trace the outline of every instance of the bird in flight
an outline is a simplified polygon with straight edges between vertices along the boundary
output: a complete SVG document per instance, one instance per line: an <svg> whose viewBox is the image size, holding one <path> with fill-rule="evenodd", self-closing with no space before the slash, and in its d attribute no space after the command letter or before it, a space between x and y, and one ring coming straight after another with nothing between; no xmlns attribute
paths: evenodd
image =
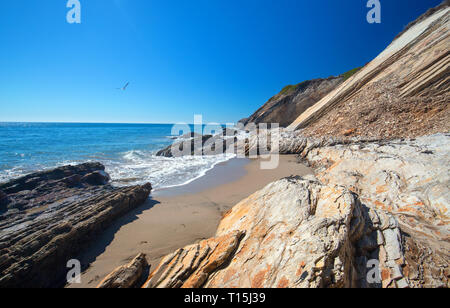
<svg viewBox="0 0 450 308"><path fill-rule="evenodd" d="M117 88L115 89L120 90L125 91L127 88L129 84L129 82L128 82L125 84L126 85L121 88Z"/></svg>

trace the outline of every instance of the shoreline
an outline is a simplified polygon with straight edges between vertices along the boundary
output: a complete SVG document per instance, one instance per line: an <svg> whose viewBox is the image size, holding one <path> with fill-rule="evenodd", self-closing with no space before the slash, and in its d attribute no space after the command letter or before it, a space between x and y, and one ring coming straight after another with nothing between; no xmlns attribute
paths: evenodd
<svg viewBox="0 0 450 308"><path fill-rule="evenodd" d="M185 246L213 236L224 213L239 202L268 184L279 179L293 175L305 175L313 173L311 169L297 162L296 155L282 155L278 168L271 170L261 170L259 164L260 160L238 159L232 159L217 165L202 177L186 185L158 191L152 194L145 204L120 218L100 235L79 258L82 264L91 264L81 275L82 284L66 286L70 288L94 287L114 269L127 263L140 253L145 253L148 262L151 266L150 271L155 268L163 256Z"/></svg>

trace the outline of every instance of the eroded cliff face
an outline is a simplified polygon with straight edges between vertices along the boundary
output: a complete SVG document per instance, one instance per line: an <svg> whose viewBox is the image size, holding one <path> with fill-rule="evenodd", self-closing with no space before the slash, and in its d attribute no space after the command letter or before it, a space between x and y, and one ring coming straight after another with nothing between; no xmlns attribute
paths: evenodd
<svg viewBox="0 0 450 308"><path fill-rule="evenodd" d="M273 97L252 115L248 118L241 120L244 125L251 123L257 124L264 123L279 123L281 127L286 127L292 123L298 116L321 99L345 80L343 76L325 78L306 81L294 86L289 86L284 89L278 94Z"/></svg>
<svg viewBox="0 0 450 308"><path fill-rule="evenodd" d="M438 8L425 15L394 40L392 44L375 59L298 117L288 128L293 129L302 129L305 136L362 136L380 138L391 138L412 137L450 131L450 95L450 51L450 13L449 2L447 1Z"/></svg>

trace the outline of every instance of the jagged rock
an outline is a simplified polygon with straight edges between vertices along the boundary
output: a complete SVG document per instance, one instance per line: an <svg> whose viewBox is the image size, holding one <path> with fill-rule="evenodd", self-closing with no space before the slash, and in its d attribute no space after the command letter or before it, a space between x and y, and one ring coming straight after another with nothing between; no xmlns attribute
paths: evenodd
<svg viewBox="0 0 450 308"><path fill-rule="evenodd" d="M326 184L337 184L344 185L359 195L364 204L393 214L398 221L401 232L382 232L385 239L401 238L404 243L405 257L404 267L409 283L415 287L426 287L449 286L449 264L450 246L448 242L449 230L448 226L450 202L450 134L440 134L409 140L398 140L388 141L357 138L342 140L334 138L305 138L298 132L288 132L284 131L280 141L280 152L285 153L297 153L315 169L319 180ZM386 253L391 261L397 259L400 254L397 247L386 245ZM254 140L249 143L254 146L257 142Z"/></svg>
<svg viewBox="0 0 450 308"><path fill-rule="evenodd" d="M85 163L78 165L74 166L70 165L61 167L54 169L35 173L12 180L6 183L0 183L0 190L7 194L13 194L21 191L34 190L37 186L53 181L57 181L70 176L77 175L83 176L89 173L97 171L104 171L105 167L99 163Z"/></svg>
<svg viewBox="0 0 450 308"><path fill-rule="evenodd" d="M92 185L79 181L85 175L95 173L103 174L104 166L94 163L89 163L76 166L66 166L51 170L32 174L0 185L1 189L9 196L8 211L0 215L0 287L48 287L57 286L65 283L66 265L68 260L76 258L95 236L117 218L144 203L148 197L152 188L150 184L139 186L116 188L110 185Z"/></svg>
<svg viewBox="0 0 450 308"><path fill-rule="evenodd" d="M83 182L85 182L91 185L105 185L110 181L110 177L109 176L106 172L102 171L95 171L84 176L81 180Z"/></svg>
<svg viewBox="0 0 450 308"><path fill-rule="evenodd" d="M399 240L389 238L386 243L358 249L357 243L382 231L382 224L375 224L370 218L369 211L378 218L377 211L361 204L356 196L342 186L325 186L314 180L308 180L297 177L284 179L271 184L238 204L226 214L219 226L216 237L182 249L165 257L144 287L203 287L220 288L237 287L241 288L280 287L355 287L367 284L365 280L368 265L357 261L365 258L379 260L383 266L387 260L381 259L381 249L388 244L395 246L401 244L389 242ZM385 230L399 230L394 223L392 227L388 224ZM382 217L392 217L382 212Z"/></svg>
<svg viewBox="0 0 450 308"><path fill-rule="evenodd" d="M96 288L133 288L138 287L138 284L143 277L142 277L148 265L145 254L141 253L132 260L129 264L125 265L119 267L106 277Z"/></svg>
<svg viewBox="0 0 450 308"><path fill-rule="evenodd" d="M190 280L190 286L219 287L399 287L449 287L449 267L448 220L450 175L450 135L441 134L414 139L389 141L360 138L345 139L329 138L305 138L299 132L281 131L280 153L297 154L316 170L317 180L290 178L271 184L234 207L221 222L215 238L198 245L185 248L164 259L164 278L160 279L153 275L148 286L182 287ZM206 280L196 284L191 284L198 279L191 275L196 269L191 267L201 254L196 255L193 251L205 251L208 242L216 242L218 238L229 235L233 232L246 232L230 262L207 274ZM379 266L379 282L368 282L368 264L375 259ZM258 143L254 134L249 137L248 151ZM179 268L190 268L178 276ZM207 256L200 262L208 262Z"/></svg>
<svg viewBox="0 0 450 308"><path fill-rule="evenodd" d="M406 264L411 275L408 279L416 286L434 287L449 284L448 275L444 274L449 267L450 246L448 242L449 230L450 188L450 135L441 134L409 140L399 140L388 142L379 142L365 143L355 142L345 145L324 146L310 150L307 156L308 161L317 168L319 179L325 183L340 183L358 193L363 203L394 214L399 223L402 234L388 232L383 234L387 238L402 237L406 244ZM395 259L398 255L387 250L388 255ZM419 255L422 260L419 264L417 261Z"/></svg>
<svg viewBox="0 0 450 308"><path fill-rule="evenodd" d="M219 134L214 136L210 135L205 135L201 138L195 137L197 138L186 139L169 146L157 152L156 156L172 157L176 156L197 155L210 155L221 154L225 152L225 150L234 145L238 138L234 136L236 134L236 130L224 130L223 132L228 135ZM173 149L177 149L177 153L173 153Z"/></svg>
<svg viewBox="0 0 450 308"><path fill-rule="evenodd" d="M157 152L156 156L173 157L174 155L172 152L172 148L177 149L181 152L186 152L185 155L194 155L194 150L196 146L197 143L202 145L213 136L209 135L201 136L201 138L194 135L196 137L192 138L183 140L175 143ZM186 150L185 146L189 147L191 148ZM196 147L199 148L201 147Z"/></svg>
<svg viewBox="0 0 450 308"><path fill-rule="evenodd" d="M219 237L207 240L204 240L199 243L178 250L174 253L164 257L158 267L150 276L147 282L144 284L144 288L197 288L203 286L211 275L222 267L227 265L238 246L244 234L242 231L235 231Z"/></svg>

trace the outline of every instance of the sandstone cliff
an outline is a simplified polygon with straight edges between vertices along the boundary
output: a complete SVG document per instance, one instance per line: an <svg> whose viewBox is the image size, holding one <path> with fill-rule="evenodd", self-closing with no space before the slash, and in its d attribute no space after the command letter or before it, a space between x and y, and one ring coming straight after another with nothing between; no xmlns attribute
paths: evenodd
<svg viewBox="0 0 450 308"><path fill-rule="evenodd" d="M88 163L76 166L67 166L48 171L35 173L0 185L0 194L2 201L0 209L0 287L48 287L59 286L65 284L66 265L69 260L76 258L91 240L115 219L142 204L148 197L151 190L151 185L116 188L107 184L109 177L104 171L104 167L97 163Z"/></svg>
<svg viewBox="0 0 450 308"><path fill-rule="evenodd" d="M310 136L319 136L328 135L333 136L356 135L383 138L411 137L450 131L450 108L449 104L450 74L450 14L449 1L445 1L442 5L426 14L413 23L399 36L378 57L299 116L288 128L293 129L303 129L304 134Z"/></svg>
<svg viewBox="0 0 450 308"><path fill-rule="evenodd" d="M244 125L251 123L257 124L262 123L279 123L281 127L286 127L292 123L298 116L321 99L345 80L344 76L339 76L337 77L331 77L324 79L318 79L306 81L296 85L286 87L278 94L273 97L252 115L248 118L241 120Z"/></svg>

